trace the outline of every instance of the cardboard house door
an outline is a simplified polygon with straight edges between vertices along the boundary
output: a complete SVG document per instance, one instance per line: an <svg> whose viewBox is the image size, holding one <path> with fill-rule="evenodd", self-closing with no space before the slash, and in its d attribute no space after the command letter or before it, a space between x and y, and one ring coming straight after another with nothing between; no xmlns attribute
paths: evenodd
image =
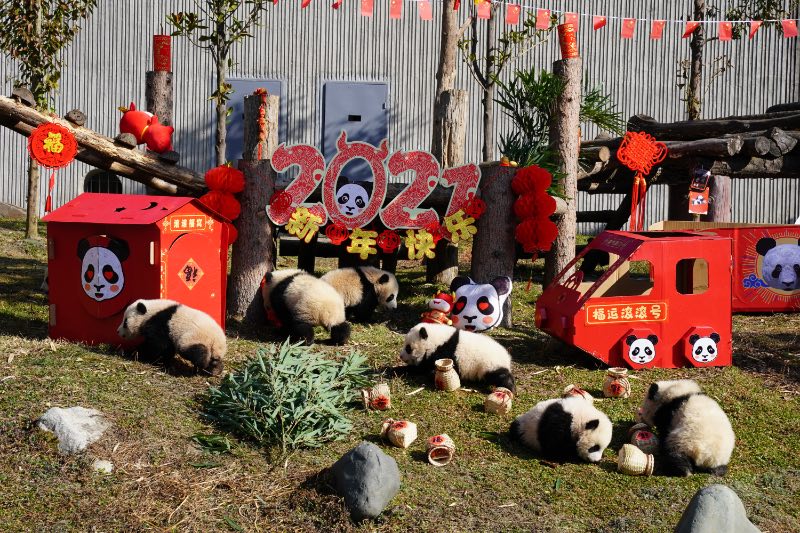
<svg viewBox="0 0 800 533"><path fill-rule="evenodd" d="M221 271L219 244L207 235L200 233L187 233L177 238L170 247L165 264L167 280L167 298L175 300L186 305L206 312L219 322L222 320L220 287Z"/></svg>

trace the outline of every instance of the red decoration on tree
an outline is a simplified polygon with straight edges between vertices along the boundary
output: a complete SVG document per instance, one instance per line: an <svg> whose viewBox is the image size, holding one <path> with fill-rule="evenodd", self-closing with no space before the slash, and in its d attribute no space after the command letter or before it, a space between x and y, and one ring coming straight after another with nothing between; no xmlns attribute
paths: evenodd
<svg viewBox="0 0 800 533"><path fill-rule="evenodd" d="M434 243L438 243L444 236L441 224L437 221L427 225L424 229L431 234Z"/></svg>
<svg viewBox="0 0 800 533"><path fill-rule="evenodd" d="M632 195L630 231L642 231L644 224L645 199L647 190L647 184L645 176L652 170L653 166L664 160L667 154L667 149L665 144L656 141L654 137L646 133L629 131L624 137L616 156L622 164L637 172L634 181Z"/></svg>
<svg viewBox="0 0 800 533"><path fill-rule="evenodd" d="M518 170L511 183L513 192L518 195L545 190L550 187L552 180L552 174L545 169L535 165L532 165Z"/></svg>
<svg viewBox="0 0 800 533"><path fill-rule="evenodd" d="M383 252L387 254L392 253L400 247L401 242L401 238L396 232L387 229L379 234L376 241L377 246L381 248Z"/></svg>
<svg viewBox="0 0 800 533"><path fill-rule="evenodd" d="M539 251L549 251L558 233L556 224L548 218L528 218L516 226L515 233L516 240L522 244L524 250L529 253L533 253Z"/></svg>
<svg viewBox="0 0 800 533"><path fill-rule="evenodd" d="M292 211L293 199L292 195L285 190L278 190L274 192L269 201L269 209L275 214L277 218L288 220Z"/></svg>
<svg viewBox="0 0 800 533"><path fill-rule="evenodd" d="M231 223L225 223L226 226L228 230L228 244L233 244L238 238L238 231L235 226Z"/></svg>
<svg viewBox="0 0 800 533"><path fill-rule="evenodd" d="M546 192L552 181L552 174L547 170L537 166L530 166L518 170L512 181L512 188L519 196L514 204L514 214L520 221L515 230L515 238L521 244L526 252L531 253L549 250L557 234L557 227L549 218L556 210L556 200Z"/></svg>
<svg viewBox="0 0 800 533"><path fill-rule="evenodd" d="M173 127L160 124L157 115L153 115L150 119L146 128L143 134L143 139L146 144L148 149L157 153L162 153L173 150L171 138L174 131Z"/></svg>
<svg viewBox="0 0 800 533"><path fill-rule="evenodd" d="M517 198L513 207L515 216L520 220L524 220L530 218L542 219L548 217L555 212L556 206L556 202L554 198L542 190L525 194Z"/></svg>
<svg viewBox="0 0 800 533"><path fill-rule="evenodd" d="M213 210L229 220L234 220L239 217L241 210L241 205L232 194L220 191L214 191L212 190L199 198L200 201Z"/></svg>
<svg viewBox="0 0 800 533"><path fill-rule="evenodd" d="M346 240L350 237L350 232L347 227L342 224L337 222L333 224L328 225L325 231L325 234L334 245L340 245Z"/></svg>
<svg viewBox="0 0 800 533"><path fill-rule="evenodd" d="M171 35L153 35L153 70L158 71L163 71L167 72L171 71Z"/></svg>
<svg viewBox="0 0 800 533"><path fill-rule="evenodd" d="M467 216L477 220L483 215L486 210L486 203L481 199L474 196L465 204L463 210Z"/></svg>
<svg viewBox="0 0 800 533"><path fill-rule="evenodd" d="M55 169L68 165L74 158L77 152L77 142L70 130L56 123L45 123L34 129L28 140L28 149L30 156L42 166L52 169L48 184L48 194L44 210L49 213L52 209L52 193L55 183Z"/></svg>
<svg viewBox="0 0 800 533"><path fill-rule="evenodd" d="M117 108L124 113L120 120L119 128L121 133L131 133L136 139L137 144L144 144L144 135L148 127L149 122L153 115L145 111L137 110L135 105L132 101L128 108L122 107Z"/></svg>
<svg viewBox="0 0 800 533"><path fill-rule="evenodd" d="M205 175L206 186L211 190L215 190L235 194L243 191L245 183L244 174L239 170L227 165L222 165L208 170Z"/></svg>

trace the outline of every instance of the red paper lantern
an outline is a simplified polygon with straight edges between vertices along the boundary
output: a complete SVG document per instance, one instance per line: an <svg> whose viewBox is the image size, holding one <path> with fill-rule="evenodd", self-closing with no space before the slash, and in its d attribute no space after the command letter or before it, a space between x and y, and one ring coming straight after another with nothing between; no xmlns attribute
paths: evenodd
<svg viewBox="0 0 800 533"><path fill-rule="evenodd" d="M401 242L401 238L396 232L389 230L385 230L377 236L376 242L377 246L381 248L385 254L394 253L400 246Z"/></svg>
<svg viewBox="0 0 800 533"><path fill-rule="evenodd" d="M241 205L232 194L219 191L210 191L198 199L213 210L229 220L234 220L239 217L241 210Z"/></svg>
<svg viewBox="0 0 800 533"><path fill-rule="evenodd" d="M531 218L539 219L548 217L554 213L556 209L556 202L554 198L548 194L542 191L532 193L527 193L520 196L514 203L514 212L516 217L520 220Z"/></svg>
<svg viewBox="0 0 800 533"><path fill-rule="evenodd" d="M481 217L486 210L486 203L481 199L473 196L466 204L463 209L466 215L473 218L477 220Z"/></svg>
<svg viewBox="0 0 800 533"><path fill-rule="evenodd" d="M350 232L347 227L340 223L329 224L325 231L326 235L334 245L340 245L346 240L350 237Z"/></svg>
<svg viewBox="0 0 800 533"><path fill-rule="evenodd" d="M549 251L553 242L557 236L557 226L548 218L539 219L529 218L520 223L515 230L515 238L522 245L525 252L532 253L538 251Z"/></svg>
<svg viewBox="0 0 800 533"><path fill-rule="evenodd" d="M544 168L533 165L518 170L511 183L514 193L518 195L540 191L545 191L552 184L552 174Z"/></svg>
<svg viewBox="0 0 800 533"><path fill-rule="evenodd" d="M70 130L56 123L44 123L34 129L29 138L28 145L29 154L42 166L55 169L65 166L73 160L77 152L77 142Z"/></svg>
<svg viewBox="0 0 800 533"><path fill-rule="evenodd" d="M228 165L221 165L208 170L205 175L206 186L211 190L215 190L235 194L243 191L245 185L245 181L243 172Z"/></svg>

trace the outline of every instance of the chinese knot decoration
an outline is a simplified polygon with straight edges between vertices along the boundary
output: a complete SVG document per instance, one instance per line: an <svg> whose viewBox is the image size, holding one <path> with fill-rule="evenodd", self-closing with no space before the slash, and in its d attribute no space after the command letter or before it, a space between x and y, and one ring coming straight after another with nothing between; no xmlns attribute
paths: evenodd
<svg viewBox="0 0 800 533"><path fill-rule="evenodd" d="M665 144L656 141L654 137L644 132L629 132L625 135L616 156L623 165L636 172L634 179L632 194L630 231L644 231L644 220L645 200L647 189L646 175L650 173L654 166L664 160L667 154L667 149Z"/></svg>
<svg viewBox="0 0 800 533"><path fill-rule="evenodd" d="M31 157L44 167L52 169L48 185L48 192L45 209L49 213L52 209L52 193L55 182L55 170L71 163L77 154L77 142L71 131L57 123L44 123L33 130L28 140L28 150Z"/></svg>
<svg viewBox="0 0 800 533"><path fill-rule="evenodd" d="M515 230L515 238L522 245L525 252L530 253L536 253L550 250L551 246L557 235L557 226L548 218L556 211L556 203L553 197L548 194L547 190L552 182L552 174L543 168L533 165L518 170L511 183L513 191L518 197L515 202L513 207L516 218L520 221Z"/></svg>

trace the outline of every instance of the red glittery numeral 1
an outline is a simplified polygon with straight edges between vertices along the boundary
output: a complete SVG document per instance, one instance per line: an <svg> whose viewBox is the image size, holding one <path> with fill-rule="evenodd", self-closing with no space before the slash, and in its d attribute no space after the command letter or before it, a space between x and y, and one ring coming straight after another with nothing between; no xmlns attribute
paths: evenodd
<svg viewBox="0 0 800 533"><path fill-rule="evenodd" d="M418 207L431 193L435 188L439 180L440 168L436 159L429 153L421 151L407 152L400 151L393 154L388 160L388 169L392 175L397 176L407 171L414 172L414 179L407 187L388 204L380 214L381 219L386 227L392 229L406 228L415 229L421 229L431 224L438 222L439 218L434 209L419 209Z"/></svg>
<svg viewBox="0 0 800 533"><path fill-rule="evenodd" d="M475 163L444 170L439 181L445 187L455 187L453 192L451 198L445 217L449 216L463 209L477 191L481 175L479 167Z"/></svg>
<svg viewBox="0 0 800 533"><path fill-rule="evenodd" d="M292 201L292 209L280 212L273 210L271 205L267 205L267 213L275 225L283 225L287 223L293 211L300 206L308 208L311 212L323 218L320 225L324 225L328 220L322 203L303 203L317 187L324 174L325 164L323 156L315 147L308 145L296 145L287 148L285 144L281 144L273 154L271 163L276 172L281 172L294 165L300 166L300 174L286 187L285 192L291 195Z"/></svg>
<svg viewBox="0 0 800 533"><path fill-rule="evenodd" d="M367 143L356 141L348 143L346 139L346 134L343 130L337 140L338 151L328 166L323 183L323 201L328 214L333 222L342 224L348 229L363 228L374 219L384 202L387 189L387 179L384 161L388 154L388 142L385 138L377 148ZM364 159L370 166L373 174L373 190L368 203L360 214L353 216L348 216L340 211L336 201L336 185L342 169L347 163L356 158Z"/></svg>

